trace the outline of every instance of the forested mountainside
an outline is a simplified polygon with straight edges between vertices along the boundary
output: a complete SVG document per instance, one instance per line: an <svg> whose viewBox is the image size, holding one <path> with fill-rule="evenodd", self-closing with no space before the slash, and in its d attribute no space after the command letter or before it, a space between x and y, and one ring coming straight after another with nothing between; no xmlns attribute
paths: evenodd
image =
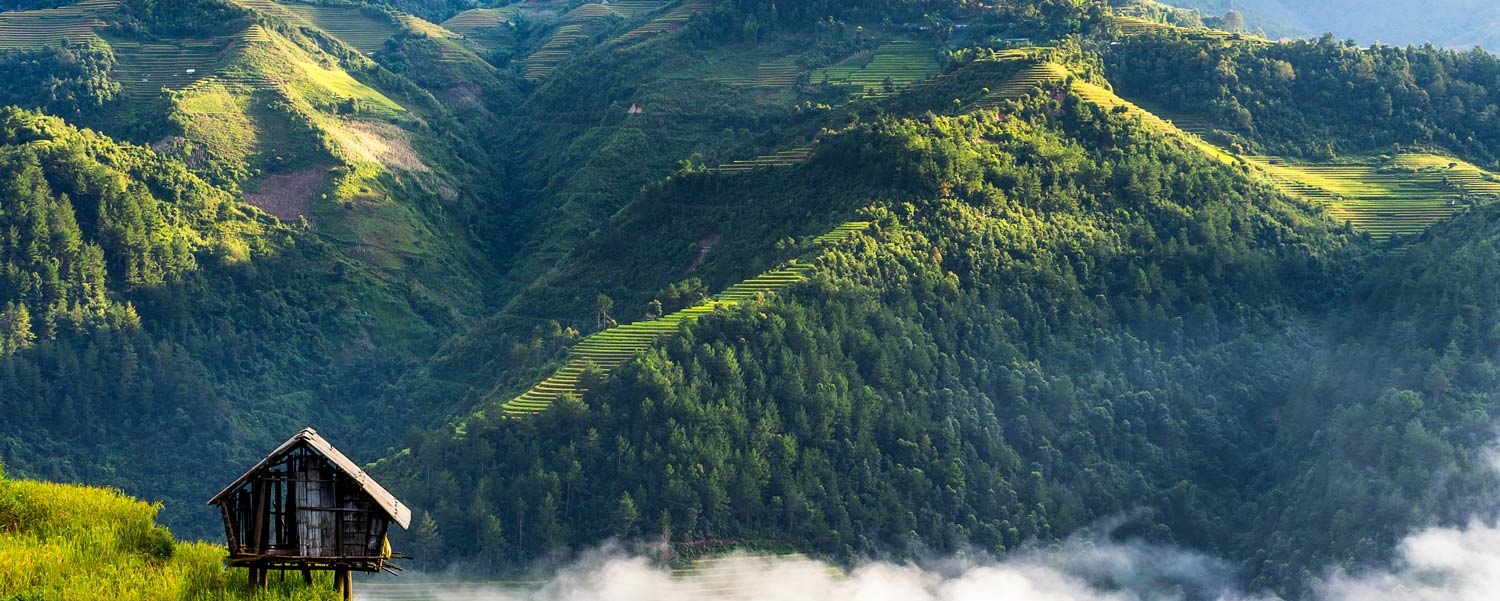
<svg viewBox="0 0 1500 601"><path fill-rule="evenodd" d="M1487 163L1495 163L1500 136L1495 115L1500 114L1500 91L1492 84L1500 74L1500 59L1483 52L1452 52L1429 47L1378 46L1366 50L1326 36L1318 40L1271 44L1220 44L1186 43L1168 36L1140 36L1127 39L1106 57L1112 80L1122 95L1173 108L1177 114L1208 117L1230 145L1258 154L1283 154L1324 160L1417 142L1445 147Z"/></svg>
<svg viewBox="0 0 1500 601"><path fill-rule="evenodd" d="M1240 564L1247 589L1299 598L1325 570L1379 565L1415 527L1460 524L1491 505L1498 482L1481 450L1494 436L1495 241L1500 239L1499 61L1485 53L1312 41L1276 43L1158 3L1036 0L994 6L951 0L401 2L307 4L261 0L87 0L0 13L0 151L0 457L15 476L111 485L163 504L162 521L189 539L220 535L201 502L291 432L314 425L416 510L413 530L394 539L430 570L454 563L501 575L613 539L673 542L688 554L733 546L808 553L841 562L980 550L1000 554L1122 522L1110 535L1180 545Z"/></svg>
<svg viewBox="0 0 1500 601"><path fill-rule="evenodd" d="M8 108L1 117L7 228L4 299L8 332L4 356L4 455L20 473L57 480L108 483L169 504L164 520L195 537L214 532L200 503L236 467L313 421L333 433L370 441L364 453L382 453L409 423L365 418L394 410L378 405L381 386L428 355L457 326L490 310L498 269L486 260L501 194L483 148L459 123L484 128L517 101L514 81L463 48L440 61L427 37L402 37L383 47L393 68L417 70L421 78L400 77L319 30L215 2L74 4L60 9L106 22L81 29L65 46L27 46L28 12L1 15L0 68L6 75L5 102L49 112L103 132L78 130L58 119ZM148 449L194 448L185 460ZM464 99L437 100L462 86Z"/></svg>

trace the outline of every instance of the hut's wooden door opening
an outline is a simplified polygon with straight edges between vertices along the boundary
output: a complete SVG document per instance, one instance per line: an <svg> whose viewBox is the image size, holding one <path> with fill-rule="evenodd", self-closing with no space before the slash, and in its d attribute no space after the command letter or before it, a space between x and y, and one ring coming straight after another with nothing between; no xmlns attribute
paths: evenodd
<svg viewBox="0 0 1500 601"><path fill-rule="evenodd" d="M336 583L347 599L352 595L350 571L398 571L389 554L386 535L392 521L404 529L409 525L410 511L310 428L298 433L208 502L221 508L230 556L228 565L248 567L252 589L265 583L269 570L300 570L310 582L312 570L334 570Z"/></svg>

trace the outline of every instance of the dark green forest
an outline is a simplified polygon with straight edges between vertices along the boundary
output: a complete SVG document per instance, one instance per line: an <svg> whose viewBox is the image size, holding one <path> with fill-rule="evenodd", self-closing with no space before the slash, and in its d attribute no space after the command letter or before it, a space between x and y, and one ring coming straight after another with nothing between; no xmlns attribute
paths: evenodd
<svg viewBox="0 0 1500 601"><path fill-rule="evenodd" d="M1191 41L1168 35L1130 38L1106 55L1111 81L1123 92L1213 120L1248 150L1325 159L1345 154L1374 151L1397 145L1425 144L1448 148L1493 166L1499 159L1497 117L1500 112L1500 92L1494 84L1500 73L1500 59L1481 51L1460 52L1427 46L1399 47L1380 45L1365 49L1327 34L1318 40L1270 44L1227 44Z"/></svg>
<svg viewBox="0 0 1500 601"><path fill-rule="evenodd" d="M1465 523L1500 486L1481 450L1494 439L1500 312L1500 207L1479 198L1417 236L1376 238L1240 162L1216 159L1122 107L1101 108L1071 84L1088 80L1165 117L1206 122L1205 137L1235 153L1334 162L1422 147L1492 169L1500 166L1500 59L1486 53L1315 40L1280 43L1177 29L1126 30L1115 14L1175 21L1186 17L1156 4L934 0L715 1L646 36L659 13L580 20L522 6L494 31L447 35L438 24L481 4L467 1L373 1L323 25L219 0L128 0L104 16L97 42L0 51L0 192L0 456L10 477L109 485L163 505L161 520L181 537L215 541L222 530L202 501L290 434L313 425L416 511L412 529L392 539L421 569L466 568L497 578L613 540L672 542L688 554L735 545L845 562L1018 551L1119 522L1111 536L1186 547L1239 565L1245 588L1300 599L1326 568L1381 566L1414 528ZM557 371L574 345L603 328L668 314L791 261L813 267L808 281L698 318L615 371L587 370L587 390L527 419L487 412ZM122 79L146 44L218 60L213 76L158 92ZM858 71L887 58L923 79L874 89L829 83L828 72ZM580 38L546 71L531 69L564 27ZM807 158L745 171L716 167L796 149ZM836 244L814 238L856 219L871 224ZM266 196L297 196L294 215L274 217ZM1044 63L1067 71L1059 78L1012 82ZM765 84L773 67L797 72L787 83ZM434 21L417 28L395 10Z"/></svg>

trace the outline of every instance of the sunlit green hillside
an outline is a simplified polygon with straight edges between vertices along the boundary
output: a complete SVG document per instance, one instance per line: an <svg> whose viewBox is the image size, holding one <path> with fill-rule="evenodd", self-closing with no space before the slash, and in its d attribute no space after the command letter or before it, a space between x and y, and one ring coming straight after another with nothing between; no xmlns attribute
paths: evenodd
<svg viewBox="0 0 1500 601"><path fill-rule="evenodd" d="M244 570L226 571L220 563L226 555L223 546L175 541L169 531L154 522L159 507L109 489L23 480L6 480L0 468L0 580L0 599L63 601L110 599L120 601L179 599L186 600L224 600L249 598ZM310 589L297 578L282 582L274 578L270 589L254 597L261 601L288 600L309 601L334 598L331 580L323 574Z"/></svg>

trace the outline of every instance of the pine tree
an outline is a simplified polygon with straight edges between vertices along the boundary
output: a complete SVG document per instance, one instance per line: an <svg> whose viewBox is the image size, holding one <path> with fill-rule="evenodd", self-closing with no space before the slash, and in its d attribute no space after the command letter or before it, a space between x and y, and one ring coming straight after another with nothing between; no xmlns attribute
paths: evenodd
<svg viewBox="0 0 1500 601"><path fill-rule="evenodd" d="M414 540L413 544L417 562L424 569L430 569L437 566L444 545L437 523L429 513L424 511L417 521L417 525L414 531Z"/></svg>
<svg viewBox="0 0 1500 601"><path fill-rule="evenodd" d="M478 534L478 545L480 554L493 569L505 555L508 545L500 520L494 514L483 517Z"/></svg>
<svg viewBox="0 0 1500 601"><path fill-rule="evenodd" d="M12 302L7 304L4 312L0 314L0 354L6 354L28 348L34 343L36 336L32 329L30 314L25 305Z"/></svg>
<svg viewBox="0 0 1500 601"><path fill-rule="evenodd" d="M627 491L621 497L611 517L610 523L611 531L616 537L625 537L630 534L639 518L639 512L633 499Z"/></svg>

